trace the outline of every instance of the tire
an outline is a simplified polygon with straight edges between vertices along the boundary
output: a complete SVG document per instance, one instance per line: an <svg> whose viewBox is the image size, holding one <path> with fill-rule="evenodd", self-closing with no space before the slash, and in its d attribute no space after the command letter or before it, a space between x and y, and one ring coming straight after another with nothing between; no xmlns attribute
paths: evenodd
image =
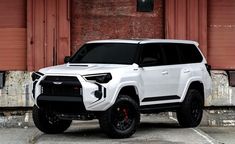
<svg viewBox="0 0 235 144"><path fill-rule="evenodd" d="M48 134L55 134L64 132L70 125L72 121L70 120L62 120L57 117L52 115L52 114L45 113L42 109L40 109L36 106L34 106L33 109L33 120L36 127L41 131Z"/></svg>
<svg viewBox="0 0 235 144"><path fill-rule="evenodd" d="M189 89L186 96L184 101L183 102L179 110L177 110L177 117L179 124L183 127L187 128L191 127L195 127L199 125L201 121L203 113L203 110L204 100L202 95L198 90L194 89Z"/></svg>
<svg viewBox="0 0 235 144"><path fill-rule="evenodd" d="M136 101L133 100L130 96L124 95L119 95L119 96L114 105L100 115L99 121L101 129L106 133L108 137L113 138L127 138L131 136L135 133L137 127L140 122L140 116L139 107Z"/></svg>

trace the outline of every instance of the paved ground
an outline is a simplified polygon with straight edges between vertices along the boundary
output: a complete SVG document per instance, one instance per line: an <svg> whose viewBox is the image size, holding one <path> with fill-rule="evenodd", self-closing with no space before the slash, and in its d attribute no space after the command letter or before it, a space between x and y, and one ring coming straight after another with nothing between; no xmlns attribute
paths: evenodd
<svg viewBox="0 0 235 144"><path fill-rule="evenodd" d="M200 129L209 135L214 139L218 140L220 143L229 144L235 144L235 127L200 127Z"/></svg>
<svg viewBox="0 0 235 144"><path fill-rule="evenodd" d="M24 128L0 128L0 144L25 144L29 143L38 144L72 144L76 143L93 144L157 144L205 144L230 143L235 143L235 136L234 138L235 131L233 128L227 129L225 128L217 128L203 127L194 129L190 128L186 129L180 128L173 118L170 119L166 117L152 116L145 116L142 120L141 124L134 136L130 138L126 139L110 139L105 136L101 131L98 124L98 121L80 122L75 122L65 133L56 135L50 135L44 134L39 131L34 127ZM232 132L227 132L229 129Z"/></svg>

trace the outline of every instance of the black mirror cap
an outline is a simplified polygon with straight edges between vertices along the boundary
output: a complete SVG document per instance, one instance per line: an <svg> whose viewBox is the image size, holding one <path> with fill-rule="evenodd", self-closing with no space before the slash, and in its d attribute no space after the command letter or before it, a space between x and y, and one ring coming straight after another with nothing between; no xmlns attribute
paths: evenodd
<svg viewBox="0 0 235 144"><path fill-rule="evenodd" d="M70 59L70 56L65 56L64 61L64 63L68 63Z"/></svg>

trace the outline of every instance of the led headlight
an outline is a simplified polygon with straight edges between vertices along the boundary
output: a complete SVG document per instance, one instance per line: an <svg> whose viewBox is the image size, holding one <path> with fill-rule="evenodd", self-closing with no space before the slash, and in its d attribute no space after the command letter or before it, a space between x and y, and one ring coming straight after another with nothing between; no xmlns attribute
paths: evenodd
<svg viewBox="0 0 235 144"><path fill-rule="evenodd" d="M109 73L103 73L99 74L85 75L84 77L86 80L100 83L108 83L112 78L111 74Z"/></svg>
<svg viewBox="0 0 235 144"><path fill-rule="evenodd" d="M33 81L38 80L41 76L45 75L39 72L35 72L33 73L32 73L31 77Z"/></svg>

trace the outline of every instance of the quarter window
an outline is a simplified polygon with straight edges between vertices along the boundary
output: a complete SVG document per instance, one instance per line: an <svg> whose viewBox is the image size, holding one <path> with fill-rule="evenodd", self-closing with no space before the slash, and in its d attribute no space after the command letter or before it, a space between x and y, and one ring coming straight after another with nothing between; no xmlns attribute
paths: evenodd
<svg viewBox="0 0 235 144"><path fill-rule="evenodd" d="M191 44L177 44L180 52L181 54L182 63L197 63L201 62L203 58L202 57L202 56L195 45Z"/></svg>

